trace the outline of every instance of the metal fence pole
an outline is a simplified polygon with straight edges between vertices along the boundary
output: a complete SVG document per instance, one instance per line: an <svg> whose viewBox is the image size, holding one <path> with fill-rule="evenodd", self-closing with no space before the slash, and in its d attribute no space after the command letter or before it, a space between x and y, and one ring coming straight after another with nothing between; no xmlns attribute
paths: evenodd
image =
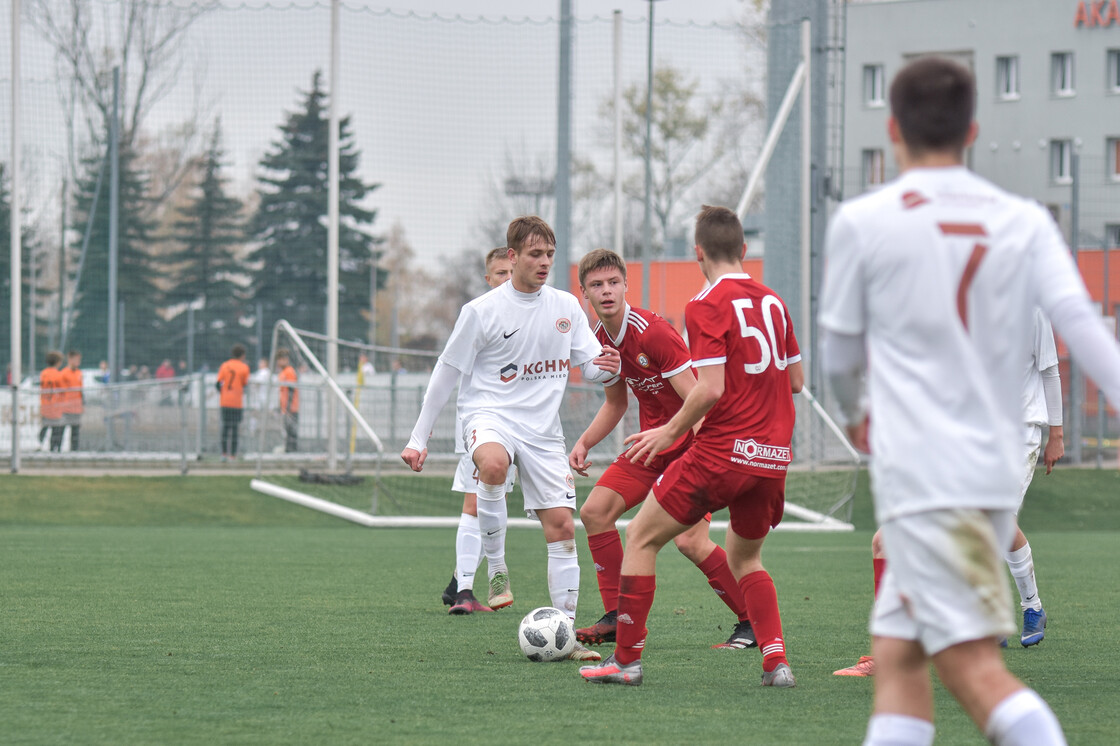
<svg viewBox="0 0 1120 746"><path fill-rule="evenodd" d="M181 382L178 388L178 401L180 416L180 450L181 454L180 465L180 473L185 476L189 471L187 455L189 438L187 430L188 426L188 418L186 404L189 391L189 379Z"/></svg>
<svg viewBox="0 0 1120 746"><path fill-rule="evenodd" d="M1070 379L1070 412L1072 413L1070 425L1070 457L1073 463L1082 464L1082 421L1084 414L1084 386L1079 368L1071 354L1069 363ZM1071 234L1070 249L1076 266L1078 262L1079 223L1080 201L1080 171L1079 156L1075 151L1071 157Z"/></svg>

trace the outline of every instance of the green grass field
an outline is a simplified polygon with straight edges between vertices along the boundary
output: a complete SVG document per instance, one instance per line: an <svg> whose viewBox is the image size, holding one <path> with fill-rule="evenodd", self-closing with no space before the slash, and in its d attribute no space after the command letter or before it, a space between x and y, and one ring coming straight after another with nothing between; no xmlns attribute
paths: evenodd
<svg viewBox="0 0 1120 746"><path fill-rule="evenodd" d="M708 649L726 637L734 620L695 568L670 548L661 557L642 688L598 687L579 680L575 663L531 664L515 645L518 620L529 609L547 604L542 539L537 531L511 531L508 550L517 601L509 611L450 618L438 598L453 565L454 530L368 530L251 492L244 477L102 478L15 476L0 480L0 737L3 743L562 743L573 742L819 744L860 742L871 703L871 681L830 676L868 650L866 622L872 597L869 545L872 524L865 480L857 497L854 534L773 534L765 560L776 581L797 689L776 691L759 688L759 653ZM1036 648L1011 647L1005 654L1009 667L1051 702L1072 744L1113 744L1120 733L1120 656L1116 643L1120 595L1116 559L1120 543L1120 477L1115 473L1064 469L1036 480L1022 519L1034 549L1043 599L1051 619L1046 640ZM981 744L983 740L944 691L937 690L938 744ZM602 613L585 543L581 624Z"/></svg>

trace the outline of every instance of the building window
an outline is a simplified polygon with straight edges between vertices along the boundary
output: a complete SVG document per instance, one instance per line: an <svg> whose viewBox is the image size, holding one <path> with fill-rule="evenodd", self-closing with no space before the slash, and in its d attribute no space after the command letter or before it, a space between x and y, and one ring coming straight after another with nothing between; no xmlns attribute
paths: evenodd
<svg viewBox="0 0 1120 746"><path fill-rule="evenodd" d="M1107 153L1107 173L1111 180L1116 181L1120 181L1120 138L1108 138L1106 151Z"/></svg>
<svg viewBox="0 0 1120 746"><path fill-rule="evenodd" d="M1120 224L1106 224L1105 227L1106 241L1108 248L1120 248Z"/></svg>
<svg viewBox="0 0 1120 746"><path fill-rule="evenodd" d="M1074 57L1072 52L1061 52L1051 54L1051 66L1052 92L1058 96L1072 96L1075 92L1074 69Z"/></svg>
<svg viewBox="0 0 1120 746"><path fill-rule="evenodd" d="M862 182L865 189L884 183L885 179L885 162L884 151L881 149L867 149L862 151Z"/></svg>
<svg viewBox="0 0 1120 746"><path fill-rule="evenodd" d="M1120 49L1110 49L1108 53L1106 84L1108 91L1112 93L1120 93Z"/></svg>
<svg viewBox="0 0 1120 746"><path fill-rule="evenodd" d="M864 104L869 107L883 107L885 103L885 73L883 65L864 65L863 71Z"/></svg>
<svg viewBox="0 0 1120 746"><path fill-rule="evenodd" d="M997 92L1000 99L1005 100L1011 100L1018 99L1020 95L1019 82L1019 60L1018 56L997 57Z"/></svg>
<svg viewBox="0 0 1120 746"><path fill-rule="evenodd" d="M1072 182L1072 165L1073 145L1072 140L1050 140L1051 179L1054 183L1067 184Z"/></svg>

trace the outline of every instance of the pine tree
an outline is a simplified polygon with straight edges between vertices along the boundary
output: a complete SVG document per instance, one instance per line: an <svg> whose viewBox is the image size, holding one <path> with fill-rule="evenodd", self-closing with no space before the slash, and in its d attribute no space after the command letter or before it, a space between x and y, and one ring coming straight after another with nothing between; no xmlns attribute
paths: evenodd
<svg viewBox="0 0 1120 746"><path fill-rule="evenodd" d="M137 154L123 137L119 155L118 301L124 304L123 339L118 338L118 350L124 350L123 364L153 364L168 352L163 321L159 314L163 295L157 283L160 268L146 250L152 242L153 223L148 219L147 177L137 166ZM68 347L79 349L88 360L108 359L109 319L108 309L110 180L108 163L102 151L82 162L84 173L77 180L73 229L78 233L74 244L80 252L88 226L89 238L82 274L79 278L73 325L68 335ZM99 170L105 168L92 225L89 220Z"/></svg>
<svg viewBox="0 0 1120 746"><path fill-rule="evenodd" d="M216 122L206 154L199 159L196 169L197 184L192 190L189 202L178 210L179 216L173 226L173 238L182 246L166 258L176 267L176 283L168 299L171 304L196 303L195 320L195 359L216 369L227 356L232 343L244 341L245 333L239 322L245 314L244 289L238 278L244 274L236 253L244 242L240 200L227 194L227 180L222 174L224 153L222 146L220 122ZM186 318L185 310L174 323L181 328L179 321Z"/></svg>
<svg viewBox="0 0 1120 746"><path fill-rule="evenodd" d="M281 136L259 163L265 175L259 177L259 207L252 224L252 234L258 245L249 258L254 267L252 302L261 303L266 331L281 317L299 328L323 332L326 326L327 284L328 149L329 125L326 93L323 89L320 71L313 74L311 90L305 94L299 111L288 115L284 124L280 126ZM364 183L357 175L359 155L350 126L350 117L342 117L339 123L339 333L342 338L359 338L367 335L370 292L370 263L379 241L367 231L377 212L362 206L363 201L378 185Z"/></svg>

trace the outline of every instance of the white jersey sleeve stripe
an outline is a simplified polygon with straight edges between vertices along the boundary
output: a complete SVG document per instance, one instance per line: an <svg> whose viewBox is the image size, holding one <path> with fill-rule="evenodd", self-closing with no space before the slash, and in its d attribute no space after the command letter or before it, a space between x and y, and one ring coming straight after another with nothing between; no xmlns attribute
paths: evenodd
<svg viewBox="0 0 1120 746"><path fill-rule="evenodd" d="M685 371L692 367L692 362L690 359L689 361L675 369L668 371L663 371L661 375L663 379L668 379Z"/></svg>
<svg viewBox="0 0 1120 746"><path fill-rule="evenodd" d="M694 361L692 364L694 368L722 364L726 364L727 360L727 356L719 356L721 357L703 359Z"/></svg>

